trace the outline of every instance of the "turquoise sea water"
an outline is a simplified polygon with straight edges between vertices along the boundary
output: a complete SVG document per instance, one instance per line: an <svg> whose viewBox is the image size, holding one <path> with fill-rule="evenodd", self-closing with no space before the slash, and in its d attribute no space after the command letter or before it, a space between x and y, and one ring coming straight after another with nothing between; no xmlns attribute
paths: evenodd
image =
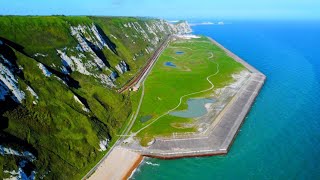
<svg viewBox="0 0 320 180"><path fill-rule="evenodd" d="M320 22L234 22L221 26L193 26L195 34L204 34L212 37L264 73L268 79L244 123L228 155L211 157L191 158L172 160L147 159L137 170L132 179L244 179L320 179L320 54Z"/></svg>

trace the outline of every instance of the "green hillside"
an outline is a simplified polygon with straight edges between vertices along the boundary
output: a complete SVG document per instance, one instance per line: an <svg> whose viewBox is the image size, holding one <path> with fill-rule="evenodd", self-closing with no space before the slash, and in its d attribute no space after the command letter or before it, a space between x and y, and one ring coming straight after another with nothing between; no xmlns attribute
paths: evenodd
<svg viewBox="0 0 320 180"><path fill-rule="evenodd" d="M109 17L77 17L55 16L46 17L32 16L25 17L11 16L0 16L0 117L1 121L0 132L1 139L0 146L0 165L3 170L0 174L0 179L11 176L8 171L17 170L19 164L25 159L27 164L23 169L29 177L32 171L36 171L36 178L63 179L79 179L105 154L106 142L110 143L114 142L122 126L131 113L132 107L129 94L120 94L115 91L132 78L169 34L177 32L173 26L162 20L141 18ZM27 151L32 153L35 159L20 155L14 155L7 153L8 149L14 150L20 153Z"/></svg>

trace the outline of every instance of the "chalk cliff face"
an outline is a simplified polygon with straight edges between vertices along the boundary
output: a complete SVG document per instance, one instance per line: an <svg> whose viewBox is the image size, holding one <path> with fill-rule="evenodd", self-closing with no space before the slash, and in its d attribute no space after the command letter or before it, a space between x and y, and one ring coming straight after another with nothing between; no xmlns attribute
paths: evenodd
<svg viewBox="0 0 320 180"><path fill-rule="evenodd" d="M176 30L176 34L187 34L192 32L192 30L188 22L186 21L181 21L179 22L175 24L174 23L174 27Z"/></svg>
<svg viewBox="0 0 320 180"><path fill-rule="evenodd" d="M88 164L98 160L101 151L106 150L109 141L116 135L131 111L131 103L128 95L115 92L135 74L159 46L170 34L182 34L192 32L187 22L182 22L173 25L164 20L141 18L85 17L67 17L63 16L43 17L8 17L2 16L0 20L0 117L1 121L0 132L1 139L7 139L0 142L0 166L11 172L25 173L24 167L18 165L23 161L28 169L32 168L37 177L60 178L72 178L79 179L81 170L86 168ZM33 155L32 161L22 154L27 152ZM14 176L7 173L0 178ZM26 176L33 175L29 171ZM63 169L63 173L59 172Z"/></svg>

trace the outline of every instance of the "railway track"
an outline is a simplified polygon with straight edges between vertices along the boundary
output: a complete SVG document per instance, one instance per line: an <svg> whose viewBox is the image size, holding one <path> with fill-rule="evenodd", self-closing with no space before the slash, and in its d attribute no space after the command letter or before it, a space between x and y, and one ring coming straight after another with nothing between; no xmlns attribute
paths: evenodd
<svg viewBox="0 0 320 180"><path fill-rule="evenodd" d="M155 63L158 58L162 52L167 46L171 38L171 35L167 37L167 38L154 53L148 60L147 64L140 70L136 76L125 85L117 91L120 93L122 93L133 87L135 85L142 81L142 79L146 77L146 76L149 72L151 69L151 68Z"/></svg>
<svg viewBox="0 0 320 180"><path fill-rule="evenodd" d="M143 81L143 80L151 69L162 52L167 46L171 38L171 35L167 37L167 38L160 46L155 52L149 59L147 63L143 69L141 69L139 73L128 83L120 89L118 91L119 93L123 93L124 92L135 85L136 84ZM89 179L90 176L96 171L99 166L108 156L112 150L116 147L123 141L124 137L120 137L115 143L108 151L106 154L82 179L83 180ZM133 124L132 122L128 129L122 136L126 136L131 128Z"/></svg>

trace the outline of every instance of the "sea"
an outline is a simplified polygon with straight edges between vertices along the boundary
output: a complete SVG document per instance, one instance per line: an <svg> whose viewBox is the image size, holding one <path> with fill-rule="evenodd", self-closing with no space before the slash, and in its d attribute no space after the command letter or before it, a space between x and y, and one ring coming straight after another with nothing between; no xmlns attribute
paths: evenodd
<svg viewBox="0 0 320 180"><path fill-rule="evenodd" d="M146 158L130 179L143 180L165 180L196 179L276 179L320 179L320 21L268 21L234 21L224 22L219 25L206 23L208 25L197 24L192 27L194 34L206 35L211 37L258 69L267 76L266 82L238 134L228 154L220 156L176 159L177 160L163 160Z"/></svg>

